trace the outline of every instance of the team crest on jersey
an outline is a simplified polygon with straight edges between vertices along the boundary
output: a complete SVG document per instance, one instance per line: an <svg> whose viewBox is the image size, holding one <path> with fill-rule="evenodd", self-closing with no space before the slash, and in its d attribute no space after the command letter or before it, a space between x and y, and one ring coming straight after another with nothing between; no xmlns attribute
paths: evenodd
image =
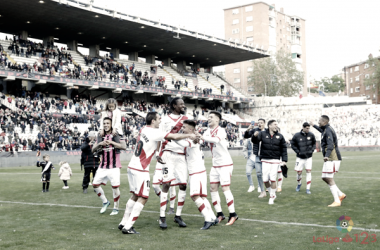
<svg viewBox="0 0 380 250"><path fill-rule="evenodd" d="M310 140L310 137L307 137L307 140Z"/></svg>
<svg viewBox="0 0 380 250"><path fill-rule="evenodd" d="M266 138L269 138L267 135Z"/></svg>
<svg viewBox="0 0 380 250"><path fill-rule="evenodd" d="M276 136L277 139L281 138L279 137L281 136Z"/></svg>

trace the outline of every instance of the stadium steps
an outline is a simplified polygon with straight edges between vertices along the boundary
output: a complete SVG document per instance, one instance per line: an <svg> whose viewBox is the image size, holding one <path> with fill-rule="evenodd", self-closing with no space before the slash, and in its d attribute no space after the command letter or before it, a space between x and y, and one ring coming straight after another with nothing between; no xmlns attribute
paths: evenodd
<svg viewBox="0 0 380 250"><path fill-rule="evenodd" d="M166 67L161 70L163 70L169 74L170 74L171 77L176 81L178 80L182 82L183 83L184 83L186 79L173 69L169 67ZM188 81L188 87L183 87L182 86L183 90L188 91L192 91L190 84L190 81ZM191 85L193 85L192 83Z"/></svg>

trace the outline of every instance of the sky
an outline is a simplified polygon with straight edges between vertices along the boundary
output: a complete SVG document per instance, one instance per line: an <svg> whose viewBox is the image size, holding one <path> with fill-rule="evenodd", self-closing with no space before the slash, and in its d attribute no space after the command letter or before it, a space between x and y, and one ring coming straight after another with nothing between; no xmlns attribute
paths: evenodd
<svg viewBox="0 0 380 250"><path fill-rule="evenodd" d="M272 0L263 2L270 4L275 4L277 10L283 7L286 14L299 16L306 20L306 53L307 75L312 79L318 79L324 77L329 77L340 72L343 67L367 59L370 52L375 56L380 55L380 20L378 12L380 5L380 0L362 0L358 1L348 0L290 0L284 1ZM225 38L224 31L224 15L223 9L230 7L252 3L258 1L236 0L232 1L222 0L165 0L161 1L153 0L123 1L117 0L94 0L95 5L108 7L125 13L142 17L152 20L159 20L164 23L183 26L189 29Z"/></svg>

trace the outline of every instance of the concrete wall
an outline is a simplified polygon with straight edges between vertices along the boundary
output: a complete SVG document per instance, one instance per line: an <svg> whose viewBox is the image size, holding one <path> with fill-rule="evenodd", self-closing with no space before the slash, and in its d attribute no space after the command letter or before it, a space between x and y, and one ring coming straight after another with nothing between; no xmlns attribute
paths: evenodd
<svg viewBox="0 0 380 250"><path fill-rule="evenodd" d="M11 167L32 166L36 166L37 157L4 157L3 154L0 158L0 167ZM62 154L58 154L54 155L54 152L49 152L50 158L54 165L55 163L57 166L59 162L64 160L71 164L76 164L80 163L81 155L73 155L69 156ZM380 151L380 146L365 146L363 147L340 147L340 152L361 151ZM243 157L243 153L241 148L236 148L228 150L232 157L236 157L240 156ZM129 161L132 157L132 153L122 153L121 156L121 162ZM212 156L211 151L205 148L204 152L205 158L211 158ZM294 154L293 150L290 148L288 148L288 154Z"/></svg>

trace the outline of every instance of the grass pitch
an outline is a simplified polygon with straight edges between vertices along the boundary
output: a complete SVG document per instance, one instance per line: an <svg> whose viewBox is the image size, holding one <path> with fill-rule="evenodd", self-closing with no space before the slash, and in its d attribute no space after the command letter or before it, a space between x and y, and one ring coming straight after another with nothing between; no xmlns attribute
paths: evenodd
<svg viewBox="0 0 380 250"><path fill-rule="evenodd" d="M49 193L41 193L40 167L0 168L0 249L380 249L379 188L380 175L379 168L380 156L379 152L343 152L344 157L340 170L335 179L338 186L347 196L342 206L334 209L326 206L334 201L328 187L321 179L322 157L320 153L314 154L311 189L312 195L305 194L306 182L306 173L303 174L303 185L299 193L295 192L296 182L296 174L293 170L296 156L290 155L288 178L283 181L283 191L278 194L274 205L268 206L268 197L260 200L256 191L247 194L248 184L245 174L245 158L235 156L231 188L235 201L235 207L240 219L232 226L225 226L226 221L206 231L200 231L203 220L194 203L187 194L182 217L187 224L188 228L179 228L173 221L173 215L167 215L168 229L164 231L160 229L158 224L159 212L159 200L151 187L150 198L134 227L141 235L123 235L117 228L124 212L125 205L130 196L127 175L127 162L123 163L121 182L121 192L120 213L116 216L110 216L112 204L104 215L99 214L101 201L92 191L90 186L88 194L83 194L81 186L83 174L78 164L71 165L74 174L69 183L70 189L62 190L63 183L57 176L58 168L52 172L52 178ZM348 234L353 240L349 243L341 241L346 235L335 228L337 219L343 215L351 217L355 227ZM313 242L327 236L339 241L331 244L327 242ZM223 212L228 215L224 194L220 190ZM112 201L112 191L109 184L104 189L108 199ZM211 166L211 159L205 159L208 172ZM151 163L151 174L154 170L155 162ZM253 174L255 186L257 181L254 170ZM366 232L370 236L365 240Z"/></svg>

